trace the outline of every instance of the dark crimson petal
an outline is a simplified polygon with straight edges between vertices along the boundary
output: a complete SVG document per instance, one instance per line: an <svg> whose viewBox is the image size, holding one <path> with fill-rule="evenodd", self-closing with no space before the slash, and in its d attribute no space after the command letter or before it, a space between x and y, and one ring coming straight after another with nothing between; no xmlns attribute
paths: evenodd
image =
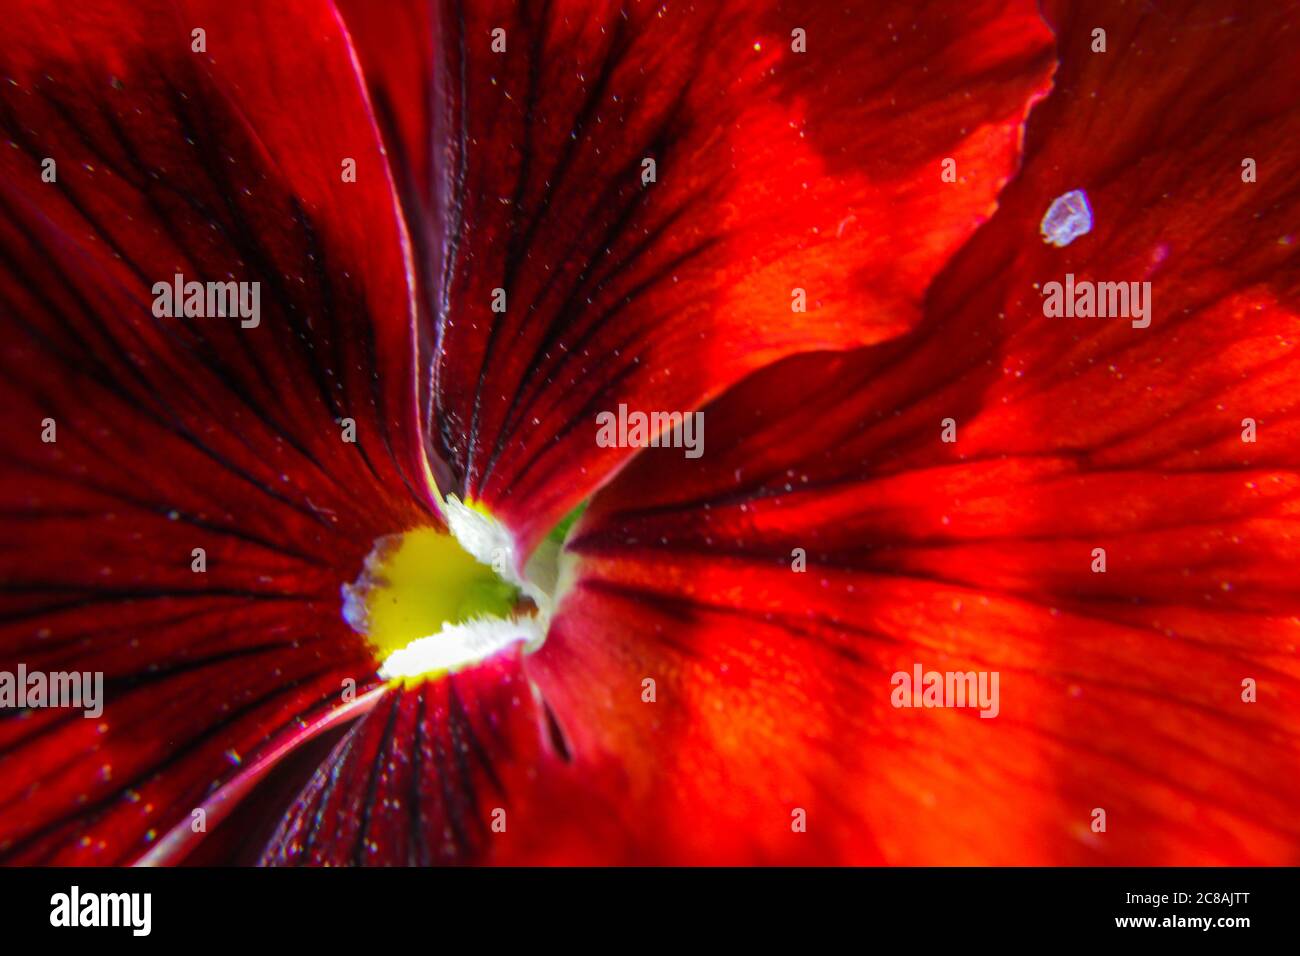
<svg viewBox="0 0 1300 956"><path fill-rule="evenodd" d="M446 211L439 206L440 198L435 188L435 148L446 137L446 117L436 109L439 91L437 84L447 80L445 71L436 70L439 60L435 30L440 26L433 0L389 0L381 5L363 0L336 0L364 71L375 118L384 139L399 194L407 214L416 248L424 252L416 260L426 266L447 238L445 234Z"/></svg>
<svg viewBox="0 0 1300 956"><path fill-rule="evenodd" d="M110 863L131 860L230 780L286 740L311 734L319 712L338 704L343 679L374 680L371 653L341 619L339 585L354 578L375 537L430 521L416 405L410 260L389 174L346 35L332 6L324 3L33 3L9 4L0 49L0 431L5 454L0 466L0 669L104 670L106 707L99 721L57 710L0 716L0 860ZM261 282L260 324L243 329L237 319L155 319L151 287L178 272L191 279ZM57 160L57 182L40 179L45 156ZM343 443L340 420L355 420L357 442ZM195 28L206 29L207 53L191 52ZM357 182L343 183L343 159L356 159ZM192 571L194 548L206 550L206 574ZM46 418L56 421L57 443L41 441Z"/></svg>
<svg viewBox="0 0 1300 956"><path fill-rule="evenodd" d="M1050 81L1050 35L1032 2L804 4L519 3L447 3L439 29L447 113L454 121L447 154L437 153L436 193L450 196L447 257L440 278L433 412L441 453L461 476L457 491L486 503L529 547L627 459L628 449L597 447L595 415L624 403L645 411L691 410L755 368L796 351L853 347L896 335L915 324L929 279L993 209L996 191L1016 167L1023 116ZM956 159L959 182L941 183L943 159ZM792 290L806 290L808 312L792 313ZM656 182L642 185L643 159L656 161ZM795 28L806 30L807 53L792 52ZM496 289L505 290L505 313L491 310ZM505 52L492 52L496 30L504 31Z"/></svg>
<svg viewBox="0 0 1300 956"><path fill-rule="evenodd" d="M387 692L377 706L346 735L294 804L264 853L263 862L272 865L420 865L466 863L594 863L638 859L634 837L617 826L619 819L600 807L600 795L610 793L619 776L596 765L571 766L566 744L532 689L515 648L466 671Z"/></svg>
<svg viewBox="0 0 1300 956"><path fill-rule="evenodd" d="M448 184L437 179L435 157L450 135L451 116L438 106L446 101L445 84L452 81L446 69L436 69L443 55L438 51L443 24L436 11L437 0L336 0L354 45L367 82L376 123L381 131L399 197L406 215L419 282L417 292L422 328L431 333L440 307L445 251L451 238L447 228L453 219ZM435 342L432 333L420 336L420 369L430 369ZM420 408L428 410L431 399L432 376L423 374L420 378ZM435 454L431 462L440 484L451 485L451 473Z"/></svg>
<svg viewBox="0 0 1300 956"><path fill-rule="evenodd" d="M384 684L377 684L368 691L348 701L335 692L320 706L299 714L256 751L254 758L242 762L238 773L208 792L198 807L206 813L207 830L196 834L191 818L183 819L150 847L149 852L137 859L137 865L163 865L183 860L186 865L250 865L256 862L267 839L280 824L281 814L354 720L370 711L386 691Z"/></svg>
<svg viewBox="0 0 1300 956"><path fill-rule="evenodd" d="M1084 4L1052 11L1061 33L1057 90L1030 119L1024 172L1005 192L997 215L935 284L924 324L903 339L849 355L798 357L756 376L707 409L708 451L694 464L672 449L647 451L597 496L576 532L577 582L530 670L579 755L617 755L632 774L627 819L664 835L688 859L744 860L813 852L822 860L905 863L1293 864L1300 856L1300 665L1300 546L1300 272L1295 231L1300 212L1297 5L1209 4L1175 18L1149 6L1105 12ZM1153 321L1045 318L1039 286L1068 272L1099 281L1152 280ZM894 709L890 676L920 663L928 670L1000 672L1000 715L987 721L970 709ZM1042 243L1038 222L1057 195L1086 188L1095 228L1062 250ZM645 677L657 680L657 703L645 705L635 691ZM696 807L716 808L707 834L691 824ZM1092 29L1108 29L1108 53L1091 53ZM807 834L790 833L794 807L807 810ZM1258 161L1258 182L1242 182L1244 157ZM1258 421L1258 441L1242 442L1243 418ZM940 441L946 417L957 421L957 442ZM1108 553L1106 574L1092 572L1095 547ZM1107 811L1107 832L1092 831L1094 808ZM1258 702L1243 701L1244 679L1257 681ZM795 548L806 550L807 572L794 571Z"/></svg>

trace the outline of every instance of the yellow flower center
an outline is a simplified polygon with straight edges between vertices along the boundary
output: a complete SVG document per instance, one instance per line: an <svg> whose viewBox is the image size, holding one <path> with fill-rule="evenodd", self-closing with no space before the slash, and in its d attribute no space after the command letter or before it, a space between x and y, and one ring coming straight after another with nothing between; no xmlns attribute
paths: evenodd
<svg viewBox="0 0 1300 956"><path fill-rule="evenodd" d="M503 579L494 569L466 552L455 537L432 528L420 528L403 534L378 539L357 582L343 587L344 615L353 628L364 635L380 659L386 663L418 641L448 635L440 654L427 658L433 672L455 669L469 648L456 648L454 637L478 622L497 622L497 633L515 617L526 617L529 604L518 586ZM519 638L531 638L531 630L519 627ZM411 677L418 675L403 672L389 675Z"/></svg>

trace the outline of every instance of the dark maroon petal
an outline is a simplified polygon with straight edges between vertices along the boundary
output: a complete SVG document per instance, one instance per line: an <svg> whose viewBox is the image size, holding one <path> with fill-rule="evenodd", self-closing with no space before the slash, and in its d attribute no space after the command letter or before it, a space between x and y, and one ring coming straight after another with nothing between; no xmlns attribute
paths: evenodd
<svg viewBox="0 0 1300 956"><path fill-rule="evenodd" d="M436 157L445 151L453 120L446 108L446 84L454 80L442 65L441 43L445 22L436 14L437 0L336 0L355 48L368 88L372 107L407 222L418 280L417 297L421 328L419 360L422 371L431 368L435 337L432 333L440 307L442 279L453 220L449 185L438 177ZM420 408L428 410L433 377L420 375ZM432 464L439 482L450 484L450 473L435 455Z"/></svg>
<svg viewBox="0 0 1300 956"><path fill-rule="evenodd" d="M0 49L0 376L3 518L0 522L0 668L103 670L106 705L99 721L61 710L0 717L0 856L8 860L112 863L132 859L282 734L302 734L296 719L339 703L343 679L374 680L371 652L341 619L339 585L355 578L375 536L430 522L416 406L410 262L392 185L345 32L331 5L297 0L285 3L21 3L9 10ZM260 282L260 322L246 329L237 318L155 318L152 285L180 272L188 279ZM192 29L206 29L206 53L192 52ZM44 157L56 160L57 181L41 181ZM356 160L357 182L343 182L343 160ZM343 442L342 419L355 421L356 443ZM55 421L57 442L42 442L45 419ZM205 549L206 572L193 571L195 548Z"/></svg>
<svg viewBox="0 0 1300 956"><path fill-rule="evenodd" d="M456 674L389 691L378 705L348 733L297 800L267 848L263 862L273 865L418 865L468 863L593 863L633 858L629 845L635 838L615 815L614 788L621 777L595 765L574 766L561 732L531 687L516 649Z"/></svg>

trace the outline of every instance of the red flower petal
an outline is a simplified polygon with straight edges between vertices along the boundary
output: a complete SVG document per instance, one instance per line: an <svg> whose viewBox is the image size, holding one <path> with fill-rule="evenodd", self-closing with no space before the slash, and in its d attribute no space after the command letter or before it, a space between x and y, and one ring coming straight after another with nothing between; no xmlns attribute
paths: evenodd
<svg viewBox="0 0 1300 956"><path fill-rule="evenodd" d="M596 804L610 777L593 766L573 768L562 737L531 688L515 648L466 671L388 693L379 705L350 731L291 808L266 851L264 862L277 865L422 865L477 862L596 863L634 857L628 848L629 834Z"/></svg>
<svg viewBox="0 0 1300 956"><path fill-rule="evenodd" d="M383 134L399 194L407 214L416 248L424 253L416 257L418 264L428 264L445 241L445 210L440 210L435 182L435 145L445 134L443 117L434 110L436 84L445 78L436 68L439 61L434 31L439 25L432 0L389 0L381 5L361 0L336 0L363 68L377 125Z"/></svg>
<svg viewBox="0 0 1300 956"><path fill-rule="evenodd" d="M316 3L239 4L31 3L9 10L0 49L0 331L4 519L0 525L0 656L4 668L104 670L105 715L96 722L65 711L30 712L0 719L0 853L5 859L109 863L134 858L232 772L300 714L338 700L341 679L373 680L371 654L340 618L339 583L354 578L375 536L428 522L414 384L411 282L393 190L345 34L332 8ZM151 285L179 272L189 279L261 282L261 320L154 318ZM192 53L192 29L206 29L207 53ZM43 157L56 159L57 182L41 181ZM356 159L357 182L343 183L343 159ZM357 443L342 441L343 418L355 420ZM194 548L205 548L206 574L192 571ZM57 443L41 441L46 418L55 420Z"/></svg>
<svg viewBox="0 0 1300 956"><path fill-rule="evenodd" d="M440 85L450 80L445 70L436 69L443 55L437 49L441 25L434 9L437 0L336 0L355 48L367 83L376 123L381 132L408 228L418 279L417 295L422 329L431 334L439 305L442 273L452 220L446 188L439 189L435 164L436 144L447 141L449 117L438 109ZM431 365L435 342L432 334L420 335L419 368L427 370ZM432 376L420 376L420 408L429 409ZM433 461L439 483L450 485L450 473L441 462Z"/></svg>
<svg viewBox="0 0 1300 956"><path fill-rule="evenodd" d="M441 451L463 478L461 491L488 504L530 546L628 457L628 449L596 447L594 416L623 402L644 410L692 410L746 373L791 352L855 346L898 334L918 320L923 290L950 254L992 210L995 192L1016 166L1021 125L1028 104L1047 87L1051 38L1032 3L988 0L959 6L906 3L790 10L776 4L668 5L474 3L458 9L441 26L448 112L460 125L435 182L455 216L439 299L433 412ZM941 162L955 157L961 182L940 186ZM792 289L806 290L808 313L792 313ZM795 28L806 30L807 53L792 51ZM655 160L655 182L642 184L643 160ZM504 30L505 52L493 52L493 30ZM491 310L497 289L505 291L504 314Z"/></svg>
<svg viewBox="0 0 1300 956"><path fill-rule="evenodd" d="M647 451L594 501L572 546L583 555L576 589L531 670L579 754L619 754L644 802L626 810L697 858L737 859L815 851L823 859L909 863L1294 863L1300 856L1300 707L1297 494L1299 483L1300 272L1291 232L1300 212L1296 51L1285 27L1295 10L1224 5L1175 20L1130 7L1099 20L1088 5L1061 12L1059 88L1031 119L1024 172L1004 195L1001 211L935 286L925 324L904 339L845 357L800 357L759 375L708 409L709 451L698 465L669 450ZM1155 317L1144 330L1123 319L1046 319L1036 287L1069 271L1097 281L1152 280ZM930 669L1000 671L1000 715L988 721L965 709L905 710L891 707L892 673ZM1055 196L1086 187L1095 213L1094 231L1061 251L1041 242L1037 223ZM691 831L691 807L722 813L735 845ZM629 690L646 676L658 680L658 704L647 706ZM808 811L808 833L782 832L793 806ZM1109 28L1110 54L1089 52L1096 24ZM1258 160L1259 182L1242 182L1242 158ZM957 420L957 443L939 441L944 417ZM1242 442L1242 419L1259 422L1258 442ZM806 549L807 573L792 571L792 549ZM1106 574L1092 572L1094 547L1108 553ZM1243 679L1257 681L1258 703L1243 701ZM1094 808L1108 812L1107 832L1092 831Z"/></svg>

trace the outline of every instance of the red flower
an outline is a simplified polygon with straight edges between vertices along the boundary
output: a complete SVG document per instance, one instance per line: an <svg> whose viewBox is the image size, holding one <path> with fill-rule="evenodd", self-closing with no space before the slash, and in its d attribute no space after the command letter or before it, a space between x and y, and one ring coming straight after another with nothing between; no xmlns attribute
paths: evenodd
<svg viewBox="0 0 1300 956"><path fill-rule="evenodd" d="M1296 425L1296 61L1288 6L1215 3L1175 19L1154 7L988 2L837 5L397 3L15 2L0 41L0 419L6 456L0 466L0 672L103 672L103 715L30 705L0 716L0 861L56 863L255 859L278 863L599 862L1295 862L1297 784ZM1043 291L1068 275L1080 282L1151 282L1150 322L1045 315ZM703 411L702 453L595 440L598 415ZM895 680L916 670L1000 677L992 707L902 707ZM185 316L168 283L259 283L257 314ZM1090 231L1060 236L1047 210L1070 191Z"/></svg>

